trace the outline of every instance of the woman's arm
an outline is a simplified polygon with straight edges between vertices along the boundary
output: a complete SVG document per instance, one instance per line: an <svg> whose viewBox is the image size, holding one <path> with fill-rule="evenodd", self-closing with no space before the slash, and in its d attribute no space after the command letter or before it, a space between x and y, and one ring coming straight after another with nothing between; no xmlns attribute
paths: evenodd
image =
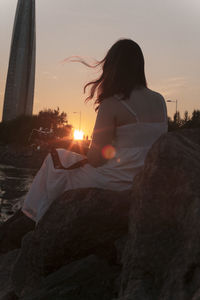
<svg viewBox="0 0 200 300"><path fill-rule="evenodd" d="M107 145L111 145L114 138L115 130L115 120L112 107L112 102L110 99L106 99L105 101L100 104L94 128L93 133L91 145L87 155L89 163L93 166L96 167L103 165L107 161L102 155L102 149Z"/></svg>

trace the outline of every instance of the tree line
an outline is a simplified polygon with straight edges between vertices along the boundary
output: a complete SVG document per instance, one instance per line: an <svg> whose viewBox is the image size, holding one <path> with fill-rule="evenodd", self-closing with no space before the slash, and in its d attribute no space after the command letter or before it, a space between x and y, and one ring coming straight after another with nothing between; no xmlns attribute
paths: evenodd
<svg viewBox="0 0 200 300"><path fill-rule="evenodd" d="M200 128L200 110L194 110L192 113L192 115L189 115L188 111L185 111L183 116L182 118L179 111L174 114L173 118L168 117L168 130L171 131L182 129L196 128Z"/></svg>
<svg viewBox="0 0 200 300"><path fill-rule="evenodd" d="M68 124L67 115L65 112L60 112L59 106L57 109L45 109L41 111L36 115L28 116L21 116L11 121L3 122L0 123L0 142L4 144L9 144L28 145L31 132L35 129L41 128L53 131L55 137L60 138L66 136L70 137L72 130L72 125ZM200 128L200 110L193 110L191 117L188 112L189 111L185 111L183 117L181 117L180 112L174 114L173 118L168 117L168 130L171 131L188 128Z"/></svg>
<svg viewBox="0 0 200 300"><path fill-rule="evenodd" d="M60 138L66 136L70 136L72 129L72 125L68 124L67 115L65 112L60 112L59 106L57 109L45 109L41 111L36 115L28 116L20 116L13 120L0 123L0 142L4 144L9 144L28 145L30 136L33 130L42 128L47 131L50 130L53 132L55 137Z"/></svg>

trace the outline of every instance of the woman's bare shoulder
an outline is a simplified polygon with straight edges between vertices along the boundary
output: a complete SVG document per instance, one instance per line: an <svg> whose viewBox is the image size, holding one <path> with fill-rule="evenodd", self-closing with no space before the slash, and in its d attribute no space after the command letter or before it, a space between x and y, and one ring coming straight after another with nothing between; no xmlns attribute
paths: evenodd
<svg viewBox="0 0 200 300"><path fill-rule="evenodd" d="M156 99L159 100L163 101L164 99L163 95L158 92L148 88L146 88L146 92L151 96Z"/></svg>
<svg viewBox="0 0 200 300"><path fill-rule="evenodd" d="M103 107L111 107L117 103L115 102L118 102L119 101L117 97L118 96L111 96L107 98L106 98L101 102L100 106Z"/></svg>
<svg viewBox="0 0 200 300"><path fill-rule="evenodd" d="M105 98L101 103L99 107L99 110L100 112L109 114L111 116L115 114L116 109L118 105L119 100L115 97L117 96L110 96L112 97Z"/></svg>

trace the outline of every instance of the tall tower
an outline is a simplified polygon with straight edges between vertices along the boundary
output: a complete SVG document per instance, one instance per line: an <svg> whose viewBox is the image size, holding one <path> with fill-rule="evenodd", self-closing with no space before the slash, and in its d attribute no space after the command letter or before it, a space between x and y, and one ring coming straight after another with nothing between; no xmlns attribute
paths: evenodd
<svg viewBox="0 0 200 300"><path fill-rule="evenodd" d="M3 116L3 121L11 120L21 115L31 115L33 108L34 89L35 79L35 65L36 45L35 22L35 0L18 0L15 18L11 44L10 57L7 78L4 101Z"/></svg>

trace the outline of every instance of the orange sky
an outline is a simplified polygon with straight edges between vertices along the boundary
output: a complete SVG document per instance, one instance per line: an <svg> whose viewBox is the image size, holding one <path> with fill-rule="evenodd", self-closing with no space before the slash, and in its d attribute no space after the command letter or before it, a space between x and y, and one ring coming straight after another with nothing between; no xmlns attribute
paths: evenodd
<svg viewBox="0 0 200 300"><path fill-rule="evenodd" d="M36 1L37 29L37 59L34 113L44 108L54 108L58 107L68 113L69 122L78 128L79 122L79 114L72 113L82 111L82 130L88 134L92 132L95 116L92 104L84 104L83 86L88 80L96 78L97 73L78 63L68 63L63 65L59 62L68 56L77 55L91 58L102 59L109 47L118 39L122 37L131 38L140 44L143 50L146 62L146 74L149 87L163 94L166 99L178 100L178 108L182 114L186 109L190 112L194 109L200 109L200 62L199 58L200 48L200 0L170 0L166 1L154 0L111 0L107 1L87 0L43 0ZM4 91L8 64L10 43L15 11L17 0L0 0L0 34L1 44L0 67L0 117L2 113ZM175 110L175 103L168 103L168 112L171 117Z"/></svg>

